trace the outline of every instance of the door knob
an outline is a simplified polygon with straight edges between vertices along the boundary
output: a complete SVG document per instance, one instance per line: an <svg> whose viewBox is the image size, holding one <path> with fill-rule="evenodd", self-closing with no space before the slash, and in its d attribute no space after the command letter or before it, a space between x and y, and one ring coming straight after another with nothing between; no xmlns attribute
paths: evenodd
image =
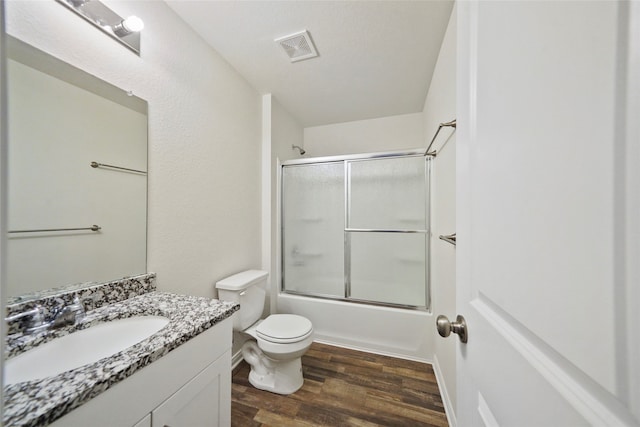
<svg viewBox="0 0 640 427"><path fill-rule="evenodd" d="M448 318L443 315L438 315L436 322L436 326L439 334L443 337L448 337L452 332L458 335L462 343L467 343L468 338L467 333L467 327L466 322L463 316L459 315L458 314L455 322L450 322Z"/></svg>

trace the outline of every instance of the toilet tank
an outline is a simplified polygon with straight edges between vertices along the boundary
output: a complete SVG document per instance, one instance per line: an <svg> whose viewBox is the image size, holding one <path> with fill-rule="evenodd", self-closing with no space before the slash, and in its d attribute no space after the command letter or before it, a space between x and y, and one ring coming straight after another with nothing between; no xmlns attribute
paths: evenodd
<svg viewBox="0 0 640 427"><path fill-rule="evenodd" d="M264 287L268 276L268 272L260 270L247 270L221 280L216 283L216 287L218 291L219 300L236 302L240 304L240 309L234 316L233 326L234 330L241 331L246 329L260 319L263 311L266 294Z"/></svg>

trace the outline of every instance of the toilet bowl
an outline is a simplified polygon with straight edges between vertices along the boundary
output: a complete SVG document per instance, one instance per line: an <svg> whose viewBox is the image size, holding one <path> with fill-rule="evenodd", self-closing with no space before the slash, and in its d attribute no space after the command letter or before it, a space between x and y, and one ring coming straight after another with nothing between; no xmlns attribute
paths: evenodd
<svg viewBox="0 0 640 427"><path fill-rule="evenodd" d="M249 270L224 279L216 283L220 300L240 302L240 310L234 314L234 330L248 335L252 338L243 345L242 351L243 359L252 366L248 381L256 388L280 394L291 394L298 390L304 383L301 358L313 343L313 327L309 320L301 316L290 314L274 314L260 320L266 293L260 285L266 282L268 272L257 270Z"/></svg>
<svg viewBox="0 0 640 427"><path fill-rule="evenodd" d="M244 360L252 366L248 381L256 388L280 394L290 394L302 387L304 381L302 370L301 357L309 348L313 341L312 326L310 321L304 317L287 314L276 314L257 322L244 332L257 340L248 340L243 346L242 351Z"/></svg>

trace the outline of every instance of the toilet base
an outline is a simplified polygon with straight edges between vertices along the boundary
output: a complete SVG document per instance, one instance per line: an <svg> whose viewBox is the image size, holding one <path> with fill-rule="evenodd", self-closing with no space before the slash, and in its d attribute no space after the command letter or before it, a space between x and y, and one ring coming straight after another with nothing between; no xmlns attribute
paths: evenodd
<svg viewBox="0 0 640 427"><path fill-rule="evenodd" d="M286 395L291 394L301 388L304 382L302 371L301 357L297 357L290 360L274 360L267 357L259 348L255 341L247 341L243 347L242 351L244 360L251 365L251 371L249 375L249 382L256 388L274 393Z"/></svg>
<svg viewBox="0 0 640 427"><path fill-rule="evenodd" d="M249 381L255 388L279 394L285 395L292 394L302 387L304 381L302 373L302 369L301 358L296 358L289 361L282 361L278 362L269 360L274 365L265 373L260 373L253 369L253 365L249 376Z"/></svg>

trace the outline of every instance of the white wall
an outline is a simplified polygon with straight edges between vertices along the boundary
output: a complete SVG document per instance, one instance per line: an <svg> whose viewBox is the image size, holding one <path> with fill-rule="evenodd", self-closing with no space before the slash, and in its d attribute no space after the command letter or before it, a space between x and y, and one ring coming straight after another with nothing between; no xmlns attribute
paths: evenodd
<svg viewBox="0 0 640 427"><path fill-rule="evenodd" d="M443 314L454 320L456 315L455 247L439 239L439 235L447 235L456 232L455 179L456 166L455 145L455 131L451 128L443 128L433 146L438 153L432 164L432 208L431 277L434 319L438 314ZM453 120L456 116L456 7L454 7L438 58L424 108L425 144L431 141L440 123ZM455 410L456 398L456 337L443 338L436 334L435 339L435 353L434 360L441 373L441 386L446 404L449 399L448 415L452 417L451 410ZM430 331L435 331L435 324L430 326Z"/></svg>
<svg viewBox="0 0 640 427"><path fill-rule="evenodd" d="M267 93L263 98L263 114L269 116L264 118L268 121L268 129L262 129L266 134L263 138L263 145L267 137L269 146L263 146L264 153L268 156L268 170L263 175L263 188L266 192L264 202L267 206L262 208L267 212L263 219L263 226L270 232L267 234L263 232L264 238L263 268L270 270L269 283L269 297L267 302L271 311L275 312L275 298L270 298L278 293L280 285L279 265L280 259L280 251L279 238L280 230L278 218L279 197L278 193L279 181L279 164L287 160L300 157L299 152L292 149L292 145L303 146L303 129L295 117L282 107L275 97Z"/></svg>
<svg viewBox="0 0 640 427"><path fill-rule="evenodd" d="M279 270L280 255L279 233L280 229L277 216L280 200L278 196L279 180L279 165L284 161L301 157L298 150L293 150L291 146L294 145L303 146L304 130L297 120L287 111L280 104L274 96L272 99L272 156L271 163L272 167L271 172L271 225L271 252L273 255L271 261L271 285L272 295L275 295L280 287L280 278L278 274ZM271 307L275 307L275 303Z"/></svg>
<svg viewBox="0 0 640 427"><path fill-rule="evenodd" d="M261 155L262 193L262 264L250 268L262 268L270 273L266 287L267 294L263 316L277 312L276 303L279 286L279 230L277 212L279 202L277 189L278 183L278 164L297 155L291 148L291 144L302 145L303 130L295 118L286 111L271 94L264 94L262 98L262 151ZM244 343L250 339L248 335L234 332L232 352L234 365L241 360L241 350Z"/></svg>
<svg viewBox="0 0 640 427"><path fill-rule="evenodd" d="M307 152L306 157L315 157L373 152L389 151L420 147L424 145L424 121L421 113L408 114L320 126L304 128L304 147Z"/></svg>
<svg viewBox="0 0 640 427"><path fill-rule="evenodd" d="M7 3L7 32L12 35L117 86L132 91L149 102L148 270L158 273L158 289L213 297L215 281L238 271L260 265L260 96L250 85L162 2L113 1L105 3L120 15L138 15L146 22L142 37L142 53L140 58L56 2L31 2L13 1Z"/></svg>

